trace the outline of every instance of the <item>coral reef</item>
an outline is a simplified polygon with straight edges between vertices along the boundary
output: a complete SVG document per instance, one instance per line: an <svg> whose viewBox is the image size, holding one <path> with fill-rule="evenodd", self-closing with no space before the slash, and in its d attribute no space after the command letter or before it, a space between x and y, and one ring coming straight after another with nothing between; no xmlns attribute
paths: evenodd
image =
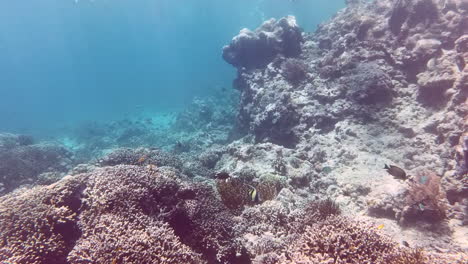
<svg viewBox="0 0 468 264"><path fill-rule="evenodd" d="M304 258L339 259L343 261L374 260L389 256L390 252L400 254L398 259L403 258L395 243L383 238L372 225L364 225L348 218L337 216L340 211L334 203L328 200L309 203L284 188L271 200L248 207L237 217L218 199L215 191L209 184L192 182L188 177L169 167L161 167L154 170L142 166L128 165L117 165L112 167L97 168L90 172L66 177L52 185L19 190L0 198L0 234L2 238L0 245L0 262L53 263L99 263L103 262L150 263L256 263L269 260L273 263L297 262ZM444 258L451 258L452 264L456 256L445 254ZM376 247L384 251L375 251Z"/></svg>
<svg viewBox="0 0 468 264"><path fill-rule="evenodd" d="M220 144L224 144L231 141L233 124L232 120L234 119L238 103L238 92L234 90L229 90L224 87L212 88L211 95L204 98L196 98L185 108L177 112L152 113L141 110L130 118L116 121L102 122L84 122L68 128L60 136L63 143L73 152L78 163L88 163L92 160L99 158L118 148L157 148L167 152L172 152L176 154L189 154L191 160L201 152Z"/></svg>
<svg viewBox="0 0 468 264"><path fill-rule="evenodd" d="M204 259L224 263L235 263L236 252L241 250L234 237L232 217L223 205L214 197L214 193L207 187L200 186L181 181L184 177L172 169L163 168L153 171L143 167L122 165L94 170L89 173L66 177L53 185L12 193L1 198L0 205L1 210L0 223L2 240L0 250L0 260L4 262L26 263L63 263L67 260L71 263L96 263L116 261L130 263L204 263Z"/></svg>
<svg viewBox="0 0 468 264"><path fill-rule="evenodd" d="M414 182L411 182L406 199L406 203L408 207L403 210L402 215L406 222L410 218L414 218L418 217L427 221L436 221L444 219L446 216L446 211L444 202L445 194L443 190L441 190L440 183L440 177L429 171L418 171L414 178Z"/></svg>
<svg viewBox="0 0 468 264"><path fill-rule="evenodd" d="M282 55L288 57L294 57L299 55L301 51L301 46L302 38L301 31L296 22L295 17L289 16L279 20L271 19L265 22L258 28L254 31L245 28L241 30L239 34L232 39L231 43L223 48L223 57L226 61L239 69L244 68L249 69L265 67L269 63L278 55Z"/></svg>
<svg viewBox="0 0 468 264"><path fill-rule="evenodd" d="M371 216L395 219L416 229L405 234L423 247L455 252L468 249L468 240L455 238L466 233L467 213L466 138L468 107L466 100L468 88L467 62L468 6L462 1L419 0L415 1L396 0L392 1L348 1L349 5L330 21L321 25L314 34L302 33L300 53L290 58L282 53L263 57L256 61L242 61L242 51L240 43L255 40L255 33L244 29L224 50L224 59L238 69L238 76L233 85L241 94L236 130L245 137L228 145L214 167L240 177L247 174L254 180L267 173L277 174L285 178L297 194L315 198L329 196L343 207L344 212L368 212ZM430 170L431 180L421 183L393 179L382 169L385 163L399 165L418 182L419 173ZM387 232L395 234L404 229L398 226ZM420 241L425 233L431 242ZM429 223L421 224L422 219Z"/></svg>
<svg viewBox="0 0 468 264"><path fill-rule="evenodd" d="M72 153L68 151L65 147L54 143L49 143L43 142L34 144L33 138L24 135L0 134L0 187L0 195L9 192L22 185L38 183L50 183L61 178L64 174L74 163ZM55 174L52 178L46 176L44 173ZM41 179L50 178L46 181Z"/></svg>
<svg viewBox="0 0 468 264"><path fill-rule="evenodd" d="M347 7L313 33L302 33L293 16L267 21L254 31L243 29L223 50L223 58L239 71L234 84L241 97L238 105L236 92L218 91L217 98L197 99L184 111L170 116L164 128L146 117L105 124L91 123L76 131L78 143L71 144L78 166L73 168L72 156L61 146L39 143L26 136L0 134L0 191L9 192L18 186L35 183L52 185L19 189L0 197L0 262L27 263L381 263L465 263L467 258L468 188L467 176L468 152L467 119L468 61L468 5L462 0L416 0L370 1L351 0ZM387 173L383 164L394 164L405 171L409 179L398 179ZM70 175L54 183L67 171ZM230 176L221 179L218 172Z"/></svg>
<svg viewBox="0 0 468 264"><path fill-rule="evenodd" d="M344 217L330 217L323 221L306 228L305 232L301 236L297 242L293 243L288 247L287 256L291 259L292 263L354 263L357 259L361 263L384 263L381 259L395 250L395 243L377 233L372 226L366 225L364 223L354 222Z"/></svg>
<svg viewBox="0 0 468 264"><path fill-rule="evenodd" d="M0 262L5 263L65 263L67 254L74 246L80 235L80 231L77 225L79 210L81 206L80 194L84 184L84 177L67 177L63 180L46 187L38 187L28 190L17 191L0 198L0 244Z"/></svg>

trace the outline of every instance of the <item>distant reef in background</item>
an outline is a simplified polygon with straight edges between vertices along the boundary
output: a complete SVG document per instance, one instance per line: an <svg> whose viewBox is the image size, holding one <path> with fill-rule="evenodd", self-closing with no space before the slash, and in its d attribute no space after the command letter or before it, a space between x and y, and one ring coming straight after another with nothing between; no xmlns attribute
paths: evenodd
<svg viewBox="0 0 468 264"><path fill-rule="evenodd" d="M468 104L468 2L461 0L348 1L348 6L314 33L303 33L293 16L266 21L256 30L243 29L223 50L223 58L239 70L234 85L238 93L224 92L210 99L198 100L163 130L145 119L91 125L75 130L72 147L59 143L34 142L31 137L8 134L0 135L0 239L0 262L10 263L341 263L465 263L468 258ZM385 164L398 166L407 173L400 180L384 170Z"/></svg>

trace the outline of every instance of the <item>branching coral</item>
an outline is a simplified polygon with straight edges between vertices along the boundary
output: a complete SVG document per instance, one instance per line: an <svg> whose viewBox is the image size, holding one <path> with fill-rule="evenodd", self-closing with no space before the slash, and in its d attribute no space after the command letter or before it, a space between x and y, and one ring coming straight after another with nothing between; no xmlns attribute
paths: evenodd
<svg viewBox="0 0 468 264"><path fill-rule="evenodd" d="M69 262L78 264L83 263L159 263L163 264L180 263L194 263L192 264L205 263L200 258L198 254L194 253L190 248L181 243L179 239L168 225L158 221L153 220L149 217L142 216L132 219L112 214L104 214L95 219L93 231L86 234L78 242L68 257Z"/></svg>
<svg viewBox="0 0 468 264"><path fill-rule="evenodd" d="M71 153L60 145L45 143L30 145L34 142L30 140L25 136L17 136L0 134L0 184L3 185L6 192L11 191L19 186L36 182L41 173L54 171L63 172L67 170L67 166L72 164Z"/></svg>
<svg viewBox="0 0 468 264"><path fill-rule="evenodd" d="M68 179L45 188L37 188L11 194L0 199L0 239L0 263L49 263L53 264L65 263L66 256L80 235L76 224L78 211L80 207L80 201L79 196L83 185L81 181L86 177L79 177Z"/></svg>
<svg viewBox="0 0 468 264"><path fill-rule="evenodd" d="M310 202L307 206L306 205L305 211L310 217L315 219L315 221L319 220L323 220L330 216L336 215L340 215L341 211L339 207L334 201L329 198L323 200Z"/></svg>
<svg viewBox="0 0 468 264"><path fill-rule="evenodd" d="M193 199L186 200L179 205L180 210L178 215L170 223L175 231L181 238L183 242L199 252L211 263L239 263L245 263L241 261L245 256L242 250L242 246L236 238L235 225L232 214L216 197L215 192L211 187L206 185L197 184L192 186L192 190L195 195Z"/></svg>
<svg viewBox="0 0 468 264"><path fill-rule="evenodd" d="M306 228L304 232L296 243L292 243L287 250L287 255L291 259L291 263L378 263L384 255L394 252L396 244L389 239L377 233L376 228L364 223L353 221L345 217L339 216L333 216Z"/></svg>
<svg viewBox="0 0 468 264"><path fill-rule="evenodd" d="M160 150L155 149L137 148L139 149L123 148L118 148L110 153L103 157L98 161L100 165L104 166L127 165L146 165L150 164L158 166L171 166L175 168L181 168L182 162L176 157Z"/></svg>

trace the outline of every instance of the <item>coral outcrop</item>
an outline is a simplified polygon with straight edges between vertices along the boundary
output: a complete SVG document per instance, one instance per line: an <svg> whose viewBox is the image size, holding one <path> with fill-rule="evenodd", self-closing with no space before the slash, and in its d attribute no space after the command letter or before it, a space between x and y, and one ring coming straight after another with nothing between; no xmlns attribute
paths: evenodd
<svg viewBox="0 0 468 264"><path fill-rule="evenodd" d="M466 99L468 90L467 67L468 6L462 1L419 0L415 1L397 0L393 1L348 1L349 5L330 21L319 26L314 34L303 33L300 52L291 59L279 53L250 68L234 62L224 55L225 60L238 68L238 76L233 85L241 92L237 129L245 136L243 140L230 144L215 165L217 169L230 170L236 178L248 175L253 178L269 173L281 174L300 194L301 190L315 196L331 196L346 210L368 212L373 216L399 220L400 224L416 225L434 231L434 237L445 237L439 241L452 239L466 231L467 200L466 195L466 139L468 108ZM421 246L456 251L468 248L466 238L455 245L444 242L419 242ZM385 164L394 164L403 168L412 177L405 182L394 179L382 169ZM422 171L431 171L428 182L410 183L420 180ZM237 41L248 36L245 29L231 42L231 50ZM417 240L419 232L415 231L411 234ZM419 219L430 223L421 224Z"/></svg>
<svg viewBox="0 0 468 264"><path fill-rule="evenodd" d="M289 57L295 57L299 55L301 51L301 47L302 37L301 30L297 24L295 17L289 16L279 20L271 19L265 22L258 28L254 31L245 28L241 30L239 34L232 39L231 43L223 48L223 57L226 61L239 69L243 68L250 69L265 67L269 63L278 55Z"/></svg>
<svg viewBox="0 0 468 264"><path fill-rule="evenodd" d="M0 134L0 195L9 192L22 185L40 183L50 183L63 177L65 172L70 169L74 162L72 153L63 146L53 143L35 143L31 137L23 135L4 134Z"/></svg>
<svg viewBox="0 0 468 264"><path fill-rule="evenodd" d="M242 245L236 242L232 217L220 201L215 198L214 193L209 187L189 184L182 175L169 168L160 168L156 171L143 167L124 165L101 168L89 173L66 177L53 185L20 191L2 197L0 201L0 234L2 238L0 246L0 261L18 263L97 263L118 261L128 263L203 263L208 260L212 263L233 263L242 256Z"/></svg>

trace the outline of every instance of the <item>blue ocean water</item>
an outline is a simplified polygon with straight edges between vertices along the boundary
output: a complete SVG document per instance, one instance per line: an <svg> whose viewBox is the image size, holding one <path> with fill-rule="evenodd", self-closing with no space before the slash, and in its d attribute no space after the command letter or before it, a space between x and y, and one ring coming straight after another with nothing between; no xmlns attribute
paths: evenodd
<svg viewBox="0 0 468 264"><path fill-rule="evenodd" d="M296 16L300 25L307 31L314 31L317 25L324 21L344 6L344 0L235 0L186 0L182 1L166 0L31 0L27 1L0 1L0 130L38 135L52 133L64 126L87 120L103 121L123 118L144 109L148 111L175 111L182 108L196 96L204 96L221 87L230 88L236 70L221 59L221 50L241 28L255 28L268 18L278 18L291 14Z"/></svg>

